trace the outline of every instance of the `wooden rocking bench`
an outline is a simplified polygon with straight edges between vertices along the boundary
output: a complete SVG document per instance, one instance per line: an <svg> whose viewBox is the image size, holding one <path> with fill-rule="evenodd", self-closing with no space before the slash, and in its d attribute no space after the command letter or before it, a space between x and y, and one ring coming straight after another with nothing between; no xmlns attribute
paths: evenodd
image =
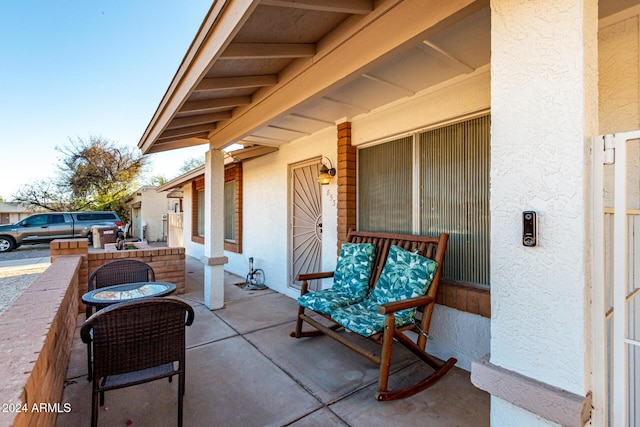
<svg viewBox="0 0 640 427"><path fill-rule="evenodd" d="M436 237L349 230L347 242L342 245L335 272L301 274L296 279L302 282L296 328L290 335L295 338L327 335L380 366L378 388L375 398L379 401L395 400L411 396L433 385L453 367L458 360L451 358L443 362L425 352L426 341L448 240L447 233ZM388 390L390 361L394 339L435 370L429 376L410 386L395 390ZM342 327L383 345L377 355L348 339L348 334L337 332ZM334 277L333 288L312 292L308 291L308 281ZM331 326L326 326L304 313L306 308L332 321ZM302 331L303 321L312 326L317 330ZM417 332L415 341L405 334L409 331ZM416 310L422 313L418 320Z"/></svg>

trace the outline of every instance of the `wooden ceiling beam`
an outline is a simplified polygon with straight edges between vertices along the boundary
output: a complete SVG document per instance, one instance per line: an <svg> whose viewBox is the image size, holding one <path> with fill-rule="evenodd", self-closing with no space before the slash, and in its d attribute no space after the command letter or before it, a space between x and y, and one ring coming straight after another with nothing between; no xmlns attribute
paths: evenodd
<svg viewBox="0 0 640 427"><path fill-rule="evenodd" d="M224 112L219 112L185 117L177 118L171 121L168 126L166 130L171 130L181 128L211 123L231 118L231 112L223 111Z"/></svg>
<svg viewBox="0 0 640 427"><path fill-rule="evenodd" d="M278 75L261 75L259 76L225 77L221 78L205 78L199 83L194 92L211 91L220 90L239 89L272 86L278 83Z"/></svg>
<svg viewBox="0 0 640 427"><path fill-rule="evenodd" d="M337 13L358 14L366 14L372 11L374 7L372 0L263 0L261 5L284 7Z"/></svg>
<svg viewBox="0 0 640 427"><path fill-rule="evenodd" d="M209 140L204 136L194 137L184 138L184 137L161 141L157 140L146 154L148 154L181 148L201 145L209 143Z"/></svg>
<svg viewBox="0 0 640 427"><path fill-rule="evenodd" d="M254 158L269 154L273 152L278 151L278 147L264 146L256 146L252 147L249 147L239 150L226 153L237 161L243 161Z"/></svg>
<svg viewBox="0 0 640 427"><path fill-rule="evenodd" d="M241 97L237 97L223 98L199 101L191 101L184 104L180 110L180 112L190 112L208 110L221 110L233 108L242 105L247 105L251 103L251 96L243 96Z"/></svg>
<svg viewBox="0 0 640 427"><path fill-rule="evenodd" d="M316 45L312 43L231 43L225 50L220 57L220 59L268 59L291 58L301 58L314 56L316 52Z"/></svg>
<svg viewBox="0 0 640 427"><path fill-rule="evenodd" d="M200 134L204 132L209 132L215 129L215 124L203 124L201 125L181 128L170 130L165 131L160 135L159 140L164 140L162 139L182 136L188 136Z"/></svg>

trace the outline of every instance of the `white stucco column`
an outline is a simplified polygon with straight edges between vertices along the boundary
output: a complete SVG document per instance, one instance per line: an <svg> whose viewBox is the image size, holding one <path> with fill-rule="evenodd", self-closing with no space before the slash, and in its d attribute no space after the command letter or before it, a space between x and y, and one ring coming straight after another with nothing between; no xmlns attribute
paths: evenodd
<svg viewBox="0 0 640 427"><path fill-rule="evenodd" d="M205 203L205 224L204 255L202 260L205 265L204 270L204 304L211 309L223 308L224 302L224 264L228 261L224 254L224 156L221 150L210 149L205 155L205 174L204 181Z"/></svg>
<svg viewBox="0 0 640 427"><path fill-rule="evenodd" d="M590 405L585 397L590 389L589 248L589 193L590 171L589 138L597 133L597 0L557 0L552 2L523 0L491 0L491 37L492 49L491 72L491 289L492 303L490 360L485 361L480 382L492 393L491 408L492 426L580 424L580 410ZM522 241L522 211L537 211L538 241L536 247L524 247Z"/></svg>

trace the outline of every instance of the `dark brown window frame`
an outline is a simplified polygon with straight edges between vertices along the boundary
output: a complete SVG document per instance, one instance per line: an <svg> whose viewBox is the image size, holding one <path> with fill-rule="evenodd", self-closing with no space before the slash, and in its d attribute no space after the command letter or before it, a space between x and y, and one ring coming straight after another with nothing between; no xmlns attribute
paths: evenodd
<svg viewBox="0 0 640 427"><path fill-rule="evenodd" d="M236 253L242 253L242 178L243 176L241 163L235 163L225 167L224 182L236 181L236 194L235 213L236 237L235 241L224 240L224 250ZM199 205L197 196L199 191L203 190L205 186L204 181L204 177L192 180L192 213L191 240L196 243L204 244L206 237L199 236L197 230Z"/></svg>
<svg viewBox="0 0 640 427"><path fill-rule="evenodd" d="M204 177L201 177L192 181L192 213L191 236L191 241L197 243L204 244L205 240L203 236L198 235L199 204L198 199L198 192L204 189Z"/></svg>
<svg viewBox="0 0 640 427"><path fill-rule="evenodd" d="M236 239L233 241L225 240L224 245L225 250L236 253L242 253L242 175L243 177L242 168L242 163L235 163L225 168L225 183L232 181L236 181L235 196L235 219Z"/></svg>

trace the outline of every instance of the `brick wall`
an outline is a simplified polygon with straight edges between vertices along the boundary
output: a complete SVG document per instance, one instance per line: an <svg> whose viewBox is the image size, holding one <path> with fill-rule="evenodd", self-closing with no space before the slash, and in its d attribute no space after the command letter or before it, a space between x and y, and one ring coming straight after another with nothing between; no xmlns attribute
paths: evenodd
<svg viewBox="0 0 640 427"><path fill-rule="evenodd" d="M0 316L0 375L3 385L0 391L0 403L25 405L26 411L0 413L0 426L56 426L57 410L64 410L60 403L77 321L78 305L78 279L83 263L83 256L69 256L59 258L26 289ZM45 409L33 411L34 405L38 408L50 403Z"/></svg>
<svg viewBox="0 0 640 427"><path fill-rule="evenodd" d="M338 251L342 243L345 242L349 228L356 228L357 223L356 216L357 209L356 204L356 147L351 145L351 122L344 122L337 125L338 138L337 142L338 150L337 180L338 190L337 234L338 246Z"/></svg>
<svg viewBox="0 0 640 427"><path fill-rule="evenodd" d="M69 240L54 240L50 245L52 262L60 256L75 255L81 255L83 262L79 277L79 285L78 306L80 311L84 311L85 307L80 298L88 290L88 276L99 266L114 260L129 258L140 260L150 265L155 273L156 281L163 281L172 283L176 285L176 294L182 294L185 290L185 248L155 248L110 252L88 252L87 239L71 239Z"/></svg>
<svg viewBox="0 0 640 427"><path fill-rule="evenodd" d="M436 303L455 309L473 314L477 314L487 318L491 318L491 301L489 288L482 288L477 286L446 282L441 280L439 284L438 291L436 298Z"/></svg>

